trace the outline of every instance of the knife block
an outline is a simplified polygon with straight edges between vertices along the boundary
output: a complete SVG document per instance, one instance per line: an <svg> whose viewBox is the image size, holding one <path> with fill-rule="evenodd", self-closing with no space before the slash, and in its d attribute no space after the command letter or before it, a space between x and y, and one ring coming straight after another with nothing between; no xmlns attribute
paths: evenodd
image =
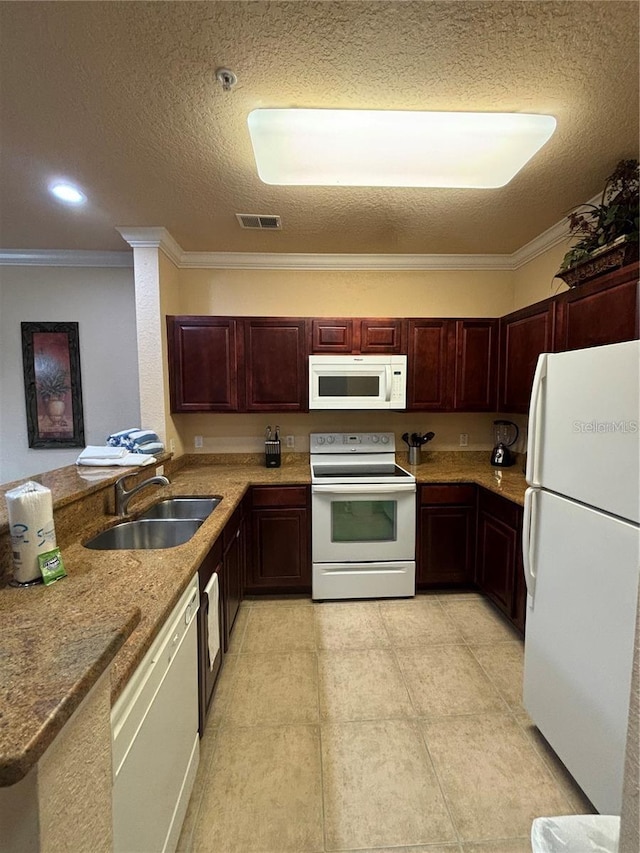
<svg viewBox="0 0 640 853"><path fill-rule="evenodd" d="M276 468L281 466L281 444L280 440L265 440L265 466L268 468Z"/></svg>

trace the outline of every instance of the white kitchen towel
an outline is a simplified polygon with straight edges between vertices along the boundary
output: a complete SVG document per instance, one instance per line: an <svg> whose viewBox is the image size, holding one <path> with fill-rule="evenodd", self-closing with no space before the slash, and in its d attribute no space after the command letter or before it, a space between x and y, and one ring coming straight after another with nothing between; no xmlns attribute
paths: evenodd
<svg viewBox="0 0 640 853"><path fill-rule="evenodd" d="M217 573L214 573L205 588L205 593L208 598L208 623L207 621L208 635L209 667L211 671L220 648L219 602L219 586Z"/></svg>
<svg viewBox="0 0 640 853"><path fill-rule="evenodd" d="M89 459L110 460L122 458L127 455L127 450L121 447L103 446L87 446L80 454L77 461L82 464L85 460Z"/></svg>
<svg viewBox="0 0 640 853"><path fill-rule="evenodd" d="M78 457L76 464L80 466L90 466L109 467L113 466L128 467L145 466L156 462L156 457L147 455L132 453L125 451L125 455L119 458L84 458Z"/></svg>
<svg viewBox="0 0 640 853"><path fill-rule="evenodd" d="M11 539L15 581L26 583L41 577L38 561L38 555L51 550L57 546L53 516L52 495L49 489L36 482L29 481L5 493L8 512L9 528Z"/></svg>

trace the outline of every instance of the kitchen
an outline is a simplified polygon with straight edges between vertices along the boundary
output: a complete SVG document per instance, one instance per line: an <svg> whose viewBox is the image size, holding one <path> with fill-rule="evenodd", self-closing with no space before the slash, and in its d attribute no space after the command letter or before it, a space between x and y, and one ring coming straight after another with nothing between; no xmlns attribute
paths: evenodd
<svg viewBox="0 0 640 853"><path fill-rule="evenodd" d="M319 218L315 233L334 231L331 244L289 230L304 204L300 199L287 211L268 196L260 198L260 209L283 213L283 230L273 233L235 232L216 247L195 223L175 229L169 216L154 210L143 218L124 208L114 212L109 237L100 243L92 236L79 243L74 233L83 227L80 213L31 212L32 231L13 235L22 208L15 207L15 223L3 226L3 243L30 257L31 265L18 266L7 252L1 278L3 371L2 482L73 463L78 451L29 450L26 443L19 340L14 331L22 320L80 320L87 436L98 445L113 429L141 421L162 431L168 449L173 441L176 454L259 454L266 422L275 423L275 415L257 412L217 414L170 412L163 315L210 315L236 317L303 317L500 318L563 289L553 277L568 244L560 228L547 236L550 246L534 240L561 220L571 204L594 195L617 158L635 154L634 114L633 28L628 19L603 21L592 8L593 27L608 33L622 47L610 57L618 64L612 77L629 81L630 91L614 118L609 112L599 120L606 126L606 142L594 138L593 162L603 156L607 167L596 169L580 195L573 187L563 199L553 201L533 160L525 183L518 187L519 196L491 206L509 211L520 233L502 240L479 234L498 227L476 190L465 201L471 226L464 228L462 204L454 221L420 221L420 242L409 243L411 218L419 207L416 195L377 190L375 197L392 226L377 229L378 241L365 241L368 226L344 222L336 230L327 216ZM283 412L277 416L284 435L294 435L294 451L307 454L311 432L367 432L373 428L395 433L398 446L405 430L434 431L433 453L460 450L460 435L467 435L469 451L491 452L491 426L499 411L526 427L526 416L494 408L481 412L384 412L374 425L367 413ZM134 267L54 266L64 260L53 251L37 256L44 248L76 249L65 263L89 262L76 252L89 249L112 253L110 262L123 264L124 246L115 225L144 242L134 247ZM58 22L51 12L44 18L57 43L78 49L67 10ZM222 128L235 126L233 99L243 95L239 88L227 94L213 88ZM236 63L222 48L210 67L227 62L242 81L252 59L240 55ZM398 105L397 87L379 82L380 107ZM277 77L291 103L300 101L295 74ZM38 76L29 94L47 115L46 88ZM403 38L418 19L417 7L408 3ZM372 64L357 47L368 39L353 44L353 61L367 68ZM279 28L291 55L295 55L290 24ZM614 100L615 84L600 79L604 99ZM104 93L106 117L111 109L116 86ZM227 251L224 257L197 258L197 251ZM401 101L408 109L421 106L416 94ZM389 15L397 17L399 4L381 4ZM144 228L149 222L167 224L168 232ZM247 247L261 255L257 269L248 254ZM112 41L109 48L126 52L127 38L120 44ZM187 101L178 110L188 128ZM346 252L366 253L368 257L335 257ZM317 93L313 101L336 105L336 95L321 102ZM133 235L127 221L148 233ZM265 102L282 102L275 89ZM370 204L359 194L360 213ZM40 50L33 50L29 61L37 64ZM97 210L86 227L96 229ZM118 405L118 423L113 423L114 400ZM140 158L139 169L149 171L149 164ZM494 89L487 108L496 108ZM522 41L532 35L523 24ZM504 65L494 72L510 77ZM525 197L527 217L519 217ZM463 235L455 243L447 231ZM557 63L558 49L547 48ZM202 448L195 449L196 437L202 437ZM184 171L185 185L195 177ZM585 96L595 111L592 92ZM566 74L558 90L566 91ZM79 144L68 138L72 151ZM321 200L314 189L314 204Z"/></svg>

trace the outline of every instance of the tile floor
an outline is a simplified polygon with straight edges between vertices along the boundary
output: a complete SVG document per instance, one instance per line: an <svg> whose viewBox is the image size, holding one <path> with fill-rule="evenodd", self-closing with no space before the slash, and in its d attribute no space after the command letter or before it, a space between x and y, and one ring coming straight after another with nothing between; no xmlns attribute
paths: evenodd
<svg viewBox="0 0 640 853"><path fill-rule="evenodd" d="M534 816L592 812L590 805L529 720L521 704L523 644L490 603L475 594L422 595L412 600L312 604L308 597L244 601L241 608L203 737L198 775L179 843L179 853L319 853L323 851L360 851L430 853L530 853L529 832Z"/></svg>

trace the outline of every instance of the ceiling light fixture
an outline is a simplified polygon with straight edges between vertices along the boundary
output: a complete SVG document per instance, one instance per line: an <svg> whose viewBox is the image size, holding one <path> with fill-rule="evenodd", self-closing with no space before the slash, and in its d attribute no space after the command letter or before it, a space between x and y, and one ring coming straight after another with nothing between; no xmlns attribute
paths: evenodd
<svg viewBox="0 0 640 853"><path fill-rule="evenodd" d="M554 116L510 113L429 112L315 109L255 109L248 115L248 124L259 176L264 183L278 185L320 185L418 187L495 188L506 185L548 140L556 128Z"/></svg>
<svg viewBox="0 0 640 853"><path fill-rule="evenodd" d="M86 196L75 186L67 182L57 182L50 185L49 190L58 200L71 205L79 205L86 202Z"/></svg>

